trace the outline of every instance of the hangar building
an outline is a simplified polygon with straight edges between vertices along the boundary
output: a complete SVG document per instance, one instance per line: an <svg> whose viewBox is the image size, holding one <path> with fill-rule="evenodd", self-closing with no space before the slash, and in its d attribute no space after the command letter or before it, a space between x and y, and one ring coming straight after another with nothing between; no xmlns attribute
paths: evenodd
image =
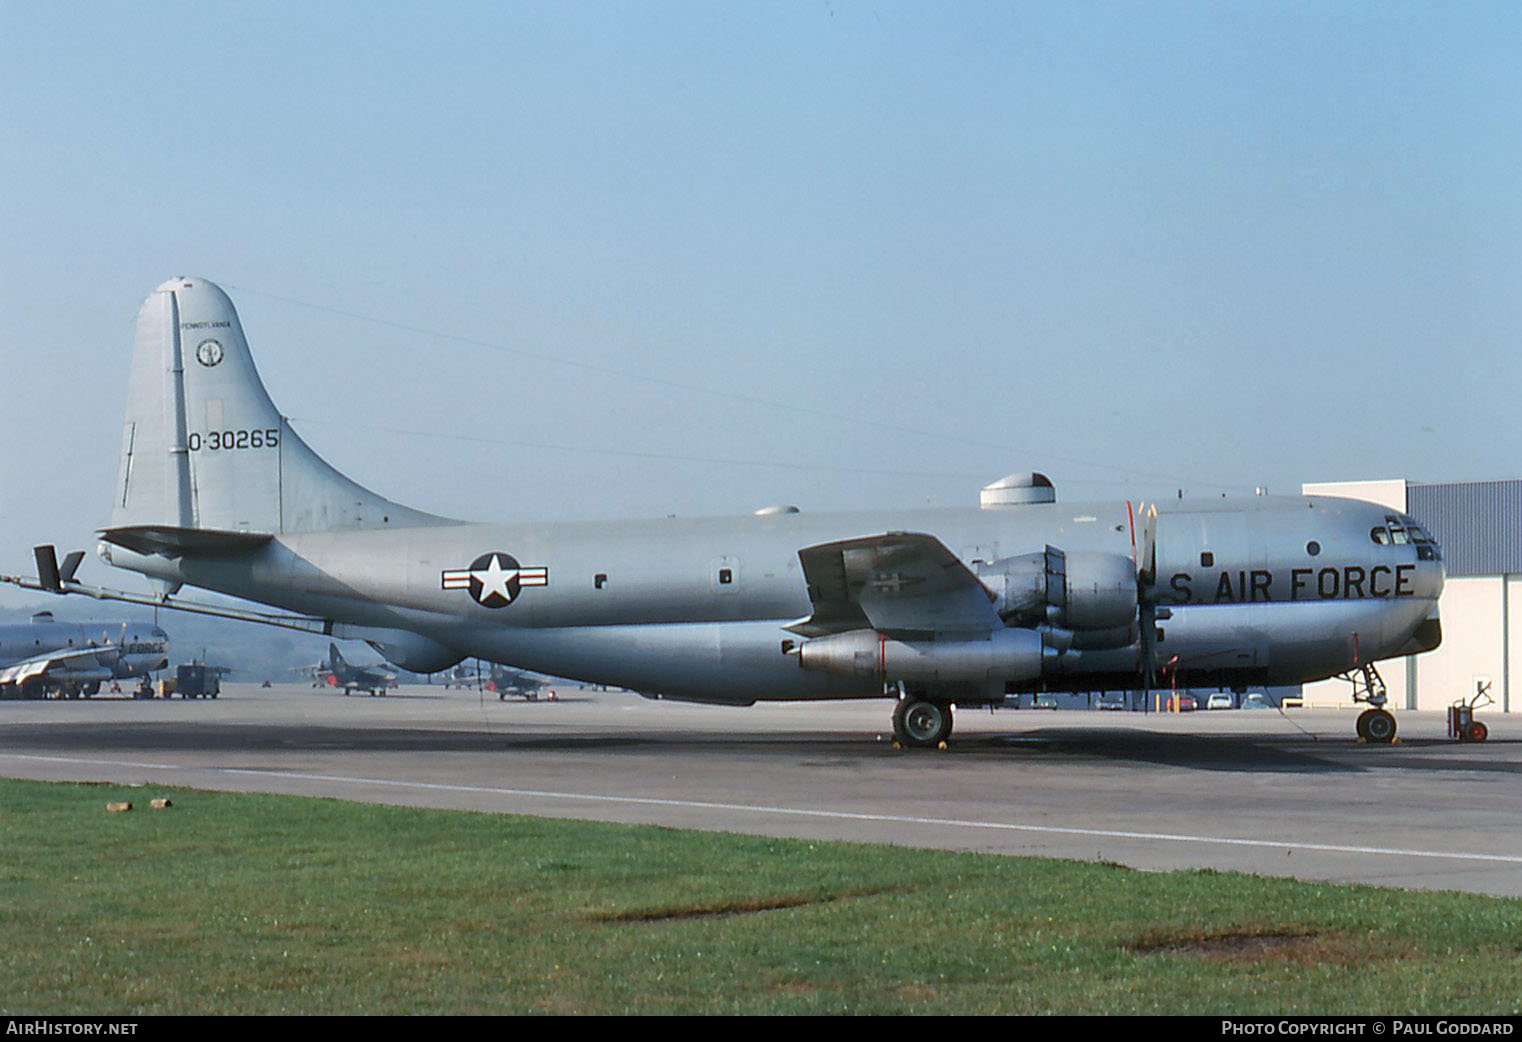
<svg viewBox="0 0 1522 1042"><path fill-rule="evenodd" d="M1522 711L1522 479L1425 484L1399 480L1304 484L1302 494L1342 496L1372 501L1413 516L1429 530L1443 552L1446 581L1439 603L1443 642L1436 651L1380 664L1392 709L1442 710L1487 683L1494 704L1485 711ZM1333 680L1304 685L1305 704L1351 706L1350 687L1345 681Z"/></svg>

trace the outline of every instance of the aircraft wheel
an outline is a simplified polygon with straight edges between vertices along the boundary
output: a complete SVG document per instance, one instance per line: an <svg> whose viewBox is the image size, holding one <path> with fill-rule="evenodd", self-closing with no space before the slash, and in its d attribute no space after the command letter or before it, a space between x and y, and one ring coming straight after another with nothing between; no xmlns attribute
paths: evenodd
<svg viewBox="0 0 1522 1042"><path fill-rule="evenodd" d="M1467 733L1467 739L1472 742L1484 742L1488 736L1488 728L1482 721L1473 721L1470 726Z"/></svg>
<svg viewBox="0 0 1522 1042"><path fill-rule="evenodd" d="M1367 710L1359 719L1362 723L1361 734L1370 744L1389 744L1394 740L1397 729L1395 717L1386 710Z"/></svg>
<svg viewBox="0 0 1522 1042"><path fill-rule="evenodd" d="M911 697L899 701L894 713L894 726L896 735L902 744L915 747L935 747L948 738L953 728L953 713L950 705Z"/></svg>

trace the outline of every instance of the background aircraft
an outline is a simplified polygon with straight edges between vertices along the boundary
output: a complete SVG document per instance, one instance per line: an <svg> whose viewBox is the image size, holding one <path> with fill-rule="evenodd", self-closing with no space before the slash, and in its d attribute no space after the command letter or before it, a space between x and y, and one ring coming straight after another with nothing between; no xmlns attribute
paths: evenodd
<svg viewBox="0 0 1522 1042"><path fill-rule="evenodd" d="M485 673L480 659L473 664L462 663L446 674L446 686L473 687L499 694L499 701L510 695L532 701L537 699L541 691L547 688L549 681L525 672L513 670L496 663L486 663Z"/></svg>
<svg viewBox="0 0 1522 1042"><path fill-rule="evenodd" d="M513 670L493 663L486 684L486 690L499 694L499 701L511 695L535 702L548 687L548 681L525 672ZM554 692L550 689L549 693L552 697Z"/></svg>
<svg viewBox="0 0 1522 1042"><path fill-rule="evenodd" d="M387 689L397 687L397 674L375 666L366 666L351 664L343 657L336 644L330 643L328 660L314 667L313 673L321 684L343 689L345 696L356 690L366 690L371 696L384 695Z"/></svg>
<svg viewBox="0 0 1522 1042"><path fill-rule="evenodd" d="M69 623L56 621L51 612L38 612L28 624L0 626L0 695L21 698L39 698L55 691L71 698L96 694L103 682L140 678L147 685L149 674L168 666L168 638L165 631L155 625L138 622L108 621Z"/></svg>
<svg viewBox="0 0 1522 1042"><path fill-rule="evenodd" d="M184 583L257 601L294 614L239 616L366 641L404 669L433 673L472 655L540 672L682 699L740 704L762 701L896 696L895 733L907 745L937 745L951 733L954 706L993 704L1021 692L1288 684L1347 674L1356 700L1370 704L1356 724L1361 737L1388 742L1396 731L1374 663L1438 646L1442 556L1420 523L1372 504L1328 497L1275 497L1140 504L1132 501L1061 503L1044 475L1016 475L987 487L977 508L834 514L763 511L752 517L545 524L469 524L402 506L354 483L315 454L274 407L258 375L235 310L223 290L201 278L174 278L152 292L139 314L112 519L99 548L104 561L151 578L164 605L202 610L173 596Z"/></svg>

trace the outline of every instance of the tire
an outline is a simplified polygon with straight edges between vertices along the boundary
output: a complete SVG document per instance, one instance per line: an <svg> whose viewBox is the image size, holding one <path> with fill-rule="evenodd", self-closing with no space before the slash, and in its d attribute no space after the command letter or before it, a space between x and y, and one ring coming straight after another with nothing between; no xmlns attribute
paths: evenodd
<svg viewBox="0 0 1522 1042"><path fill-rule="evenodd" d="M1369 740L1366 726L1368 718L1375 710L1370 709L1362 712L1357 718L1355 724L1355 729L1358 737L1365 741Z"/></svg>
<svg viewBox="0 0 1522 1042"><path fill-rule="evenodd" d="M1397 730L1396 718L1386 710L1370 710L1365 714L1364 731L1363 737L1371 744L1389 744L1394 740Z"/></svg>
<svg viewBox="0 0 1522 1042"><path fill-rule="evenodd" d="M1466 736L1467 740L1473 742L1484 742L1488 736L1488 728L1482 721L1473 721L1467 731Z"/></svg>
<svg viewBox="0 0 1522 1042"><path fill-rule="evenodd" d="M950 704L932 702L924 699L910 697L899 701L894 713L894 723L895 735L903 745L919 748L934 748L948 738L953 728L953 714Z"/></svg>

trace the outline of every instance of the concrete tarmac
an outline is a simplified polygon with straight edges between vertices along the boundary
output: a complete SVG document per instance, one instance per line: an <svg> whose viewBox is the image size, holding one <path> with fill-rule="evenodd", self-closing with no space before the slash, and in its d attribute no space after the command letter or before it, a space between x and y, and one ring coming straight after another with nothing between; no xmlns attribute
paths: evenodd
<svg viewBox="0 0 1522 1042"><path fill-rule="evenodd" d="M267 689L232 683L217 700L84 700L0 703L0 774L22 778L155 784L321 796L398 804L1115 862L1143 869L1207 868L1288 877L1522 896L1522 726L1496 712L1478 714L1490 725L1490 741L1463 745L1446 738L1442 713L1397 712L1401 741L1391 747L1358 744L1351 710L1217 711L1173 715L1038 710L962 711L946 751L895 751L891 743L890 702L771 704L734 708L647 701L629 693L559 688L559 700L530 703L467 690L414 686L378 698L290 684Z"/></svg>

